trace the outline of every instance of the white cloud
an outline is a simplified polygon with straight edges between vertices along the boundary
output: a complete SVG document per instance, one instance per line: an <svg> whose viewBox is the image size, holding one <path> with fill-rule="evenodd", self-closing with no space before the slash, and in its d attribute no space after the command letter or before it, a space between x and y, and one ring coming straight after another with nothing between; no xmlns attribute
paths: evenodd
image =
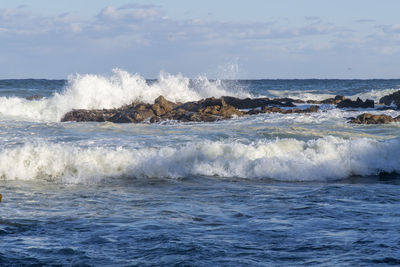
<svg viewBox="0 0 400 267"><path fill-rule="evenodd" d="M399 54L400 24L382 25L365 29L372 20L365 19L356 21L349 25L343 26L337 23L330 23L319 17L306 17L299 21L292 21L286 18L256 22L234 22L192 18L188 19L173 19L167 16L161 7L152 5L139 5L134 4L118 7L108 6L99 11L97 15L91 18L84 18L67 13L53 16L43 16L32 13L27 6L13 9L0 9L0 33L3 48L16 54L30 54L39 57L49 56L49 62L56 56L69 60L74 57L76 61L89 61L108 55L109 64L116 64L110 67L123 67L121 63L128 65L126 57L149 61L150 57L158 70L166 66L170 66L183 55L188 58L185 62L206 61L217 61L223 58L251 58L265 63L271 58L282 58L282 62L297 58L317 59L324 53L328 53L332 56L339 55L352 55L353 50L357 50L369 55L373 54L384 56ZM198 64L189 64L192 68ZM71 61L71 65L78 64Z"/></svg>
<svg viewBox="0 0 400 267"><path fill-rule="evenodd" d="M104 20L121 21L119 20L130 21L143 20L158 17L160 14L159 10L156 7L152 6L128 5L130 6L125 6L118 8L111 6L106 7L99 12L98 17L100 20Z"/></svg>

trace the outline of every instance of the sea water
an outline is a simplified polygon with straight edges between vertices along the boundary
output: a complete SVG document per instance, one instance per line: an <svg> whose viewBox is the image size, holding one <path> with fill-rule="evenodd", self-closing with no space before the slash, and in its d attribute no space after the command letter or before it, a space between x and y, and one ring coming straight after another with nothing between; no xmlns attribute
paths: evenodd
<svg viewBox="0 0 400 267"><path fill-rule="evenodd" d="M124 266L357 266L400 264L400 124L374 125L352 125L347 119L366 112L400 116L400 111L389 110L385 111L348 109L340 110L331 105L321 105L319 112L307 114L261 114L208 123L185 123L173 121L133 124L59 122L63 115L74 108L97 109L118 107L136 101L151 103L160 95L177 102L193 101L212 96L259 97L285 97L320 100L340 94L350 98L372 99L377 102L379 98L400 89L400 80L210 80L203 76L195 79L163 73L156 80L146 80L141 75L115 69L111 75L74 75L65 80L0 80L0 193L4 196L0 206L0 265L22 266L26 265ZM26 100L31 95L42 95L42 99Z"/></svg>

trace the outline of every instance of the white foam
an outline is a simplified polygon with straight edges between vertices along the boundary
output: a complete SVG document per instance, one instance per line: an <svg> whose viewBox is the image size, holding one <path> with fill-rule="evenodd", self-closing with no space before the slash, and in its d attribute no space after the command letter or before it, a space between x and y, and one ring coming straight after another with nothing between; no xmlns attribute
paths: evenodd
<svg viewBox="0 0 400 267"><path fill-rule="evenodd" d="M353 98L355 99L358 97L363 100L369 99L374 100L377 104L382 97L396 92L399 91L399 88L395 89L394 87L393 89L377 90L372 90L367 92L354 95Z"/></svg>
<svg viewBox="0 0 400 267"><path fill-rule="evenodd" d="M55 122L59 121L65 113L73 109L91 109L116 108L137 101L142 101L146 103L153 103L154 99L161 95L174 102L180 102L193 101L212 96L219 97L224 95L228 95L240 97L248 97L251 95L241 90L233 91L226 90L220 81L210 81L204 77L199 77L191 82L190 79L185 77L180 74L176 75L161 72L157 81L149 85L144 78L138 74L131 74L125 71L118 69L114 69L112 76L104 76L91 74L70 76L66 89L61 93L56 93L53 97L36 101L29 101L25 99L13 97L0 97L0 113L2 116L31 121L40 121Z"/></svg>
<svg viewBox="0 0 400 267"><path fill-rule="evenodd" d="M295 99L299 99L307 101L308 100L316 100L320 101L329 98L336 97L334 96L336 95L327 93L323 94L317 93L315 91L311 90L268 90L268 92L272 97L281 98L286 97Z"/></svg>
<svg viewBox="0 0 400 267"><path fill-rule="evenodd" d="M394 139L382 141L365 138L349 140L336 137L325 137L307 142L291 139L286 139L245 144L234 142L196 142L175 148L171 147L153 148L146 147L137 149L117 148L85 148L67 145L45 143L37 144L28 144L18 147L5 149L0 152L0 177L5 180L26 180L45 179L68 183L95 183L101 180L122 177L144 178L148 177L167 178L177 178L200 175L223 177L238 177L250 179L260 179L269 178L284 181L324 181L334 179L341 179L354 175L374 175L383 171L390 172L400 172L400 139Z"/></svg>
<svg viewBox="0 0 400 267"><path fill-rule="evenodd" d="M268 90L269 94L274 97L287 97L297 99L301 99L306 101L309 100L317 100L321 101L329 98L333 98L337 95L333 94L327 93L324 94L318 93L312 90ZM373 89L369 91L362 93L351 95L345 95L346 97L351 99L355 101L358 97L364 101L368 99L373 100L375 102L379 102L379 99L385 96L393 93L399 91L399 88L391 88L393 89L375 90Z"/></svg>

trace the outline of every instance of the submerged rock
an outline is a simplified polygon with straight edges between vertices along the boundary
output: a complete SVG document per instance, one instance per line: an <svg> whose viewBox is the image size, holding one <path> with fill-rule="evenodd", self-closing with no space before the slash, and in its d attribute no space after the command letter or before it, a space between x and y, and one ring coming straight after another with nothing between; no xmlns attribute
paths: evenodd
<svg viewBox="0 0 400 267"><path fill-rule="evenodd" d="M293 107L295 107L296 106L292 103L299 103L298 100L293 99L289 98L271 99L267 98L252 98L254 99L249 98L241 99L233 97L225 96L220 98L225 101L225 103L234 107L238 109L252 109L260 107L269 106Z"/></svg>
<svg viewBox="0 0 400 267"><path fill-rule="evenodd" d="M323 101L315 100L307 100L307 103L310 104L337 104L345 100L346 98L344 96L340 95L336 95L334 98L330 98L322 100Z"/></svg>
<svg viewBox="0 0 400 267"><path fill-rule="evenodd" d="M368 100L363 101L359 98L358 97L356 101L354 101L350 99L344 99L344 100L339 102L337 105L338 108L374 108L374 102L375 101L366 99Z"/></svg>
<svg viewBox="0 0 400 267"><path fill-rule="evenodd" d="M394 118L390 116L384 114L374 115L369 113L365 113L360 115L355 118L352 118L349 122L349 123L362 124L383 124L400 121L400 116Z"/></svg>
<svg viewBox="0 0 400 267"><path fill-rule="evenodd" d="M283 109L279 107L265 107L260 111L263 113L280 113L284 114L299 113L311 113L320 111L318 106L311 106L311 107L304 109L295 108L291 109Z"/></svg>
<svg viewBox="0 0 400 267"><path fill-rule="evenodd" d="M42 96L40 95L32 95L25 98L28 100L39 100L45 97Z"/></svg>

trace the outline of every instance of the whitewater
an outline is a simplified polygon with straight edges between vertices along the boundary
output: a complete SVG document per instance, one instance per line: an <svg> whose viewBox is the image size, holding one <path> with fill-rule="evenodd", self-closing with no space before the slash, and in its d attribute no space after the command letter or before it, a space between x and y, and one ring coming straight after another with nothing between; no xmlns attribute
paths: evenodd
<svg viewBox="0 0 400 267"><path fill-rule="evenodd" d="M4 195L0 207L0 265L88 265L122 266L179 265L207 266L214 265L240 266L311 265L359 266L400 264L398 194L400 167L400 124L374 125L348 124L349 119L365 112L400 116L399 110L357 109L338 109L333 105L321 104L319 112L294 114L266 113L213 122L188 122L166 121L158 123L118 124L107 122L60 122L64 114L74 109L110 109L136 102L152 103L160 95L173 102L194 101L209 97L232 96L242 98L267 97L271 98L286 97L307 100L321 100L341 94L351 99L372 99L377 103L381 97L400 90L400 80L227 80L209 79L205 76L189 78L179 74L160 73L157 79L146 79L139 74L115 68L110 74L75 74L64 80L0 80L0 194Z"/></svg>

